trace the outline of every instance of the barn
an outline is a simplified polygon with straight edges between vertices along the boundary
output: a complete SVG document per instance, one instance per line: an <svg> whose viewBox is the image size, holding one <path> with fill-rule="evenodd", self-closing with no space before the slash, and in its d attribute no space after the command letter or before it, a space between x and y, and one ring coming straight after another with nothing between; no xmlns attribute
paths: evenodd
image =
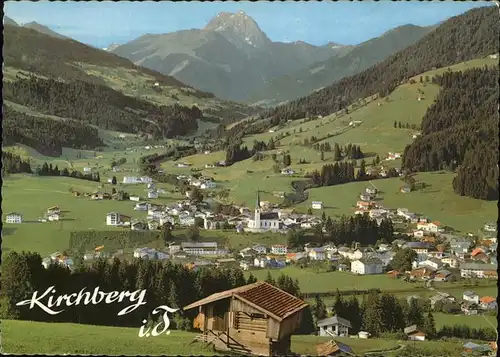
<svg viewBox="0 0 500 357"><path fill-rule="evenodd" d="M308 306L305 302L288 293L265 282L260 281L244 286L210 295L183 308L183 310L200 309L193 327L201 329L202 333L197 339L214 345L215 349L222 351L230 351L263 356L286 355L290 353L291 335L300 325L304 308Z"/></svg>

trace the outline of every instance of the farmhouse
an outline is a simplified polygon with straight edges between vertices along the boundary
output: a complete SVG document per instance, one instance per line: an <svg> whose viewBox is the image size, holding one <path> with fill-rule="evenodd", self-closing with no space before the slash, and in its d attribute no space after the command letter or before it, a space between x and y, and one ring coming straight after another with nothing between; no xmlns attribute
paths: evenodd
<svg viewBox="0 0 500 357"><path fill-rule="evenodd" d="M323 202L319 201L313 201L312 204L312 209L314 209L318 210L323 209Z"/></svg>
<svg viewBox="0 0 500 357"><path fill-rule="evenodd" d="M404 329L404 333L407 335L409 340L416 341L424 341L426 336L424 332L420 331L422 330L417 327L417 325L412 325Z"/></svg>
<svg viewBox="0 0 500 357"><path fill-rule="evenodd" d="M351 262L351 272L358 274L364 275L373 274L381 274L383 271L383 263L380 259L376 258L363 258L358 260Z"/></svg>
<svg viewBox="0 0 500 357"><path fill-rule="evenodd" d="M114 212L113 212L106 214L106 224L110 226L118 226L130 224L131 220L131 217Z"/></svg>
<svg viewBox="0 0 500 357"><path fill-rule="evenodd" d="M417 225L417 229L420 229L424 231L429 232L438 233L441 225L441 223L436 221L435 222L425 223L418 223Z"/></svg>
<svg viewBox="0 0 500 357"><path fill-rule="evenodd" d="M348 336L349 328L352 328L350 321L349 321L336 315L335 316L317 321L317 326L319 329L319 336L329 336L333 337L342 336Z"/></svg>
<svg viewBox="0 0 500 357"><path fill-rule="evenodd" d="M6 214L6 223L22 223L23 219L23 218L22 214L13 212Z"/></svg>
<svg viewBox="0 0 500 357"><path fill-rule="evenodd" d="M199 308L199 313L193 324L195 328L199 328L202 332L201 338L206 341L211 341L216 349L225 351L236 350L248 354L268 356L290 354L291 336L300 325L303 309L308 306L305 302L265 282L260 281L255 283L217 293L184 307L183 310L189 310L193 308Z"/></svg>

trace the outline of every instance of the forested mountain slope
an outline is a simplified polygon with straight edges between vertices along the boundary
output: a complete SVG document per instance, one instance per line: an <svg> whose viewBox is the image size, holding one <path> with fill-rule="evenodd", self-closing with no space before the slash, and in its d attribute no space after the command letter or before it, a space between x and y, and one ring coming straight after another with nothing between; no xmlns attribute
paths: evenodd
<svg viewBox="0 0 500 357"><path fill-rule="evenodd" d="M498 200L498 148L499 144L498 133L498 101L499 91L498 78L498 69L473 69L463 72L450 72L433 78L433 82L443 87L435 103L430 107L422 121L422 135L406 148L403 157L403 167L413 171L433 171L445 169L453 170L458 168L457 175L453 182L453 188L459 195L488 200Z"/></svg>
<svg viewBox="0 0 500 357"><path fill-rule="evenodd" d="M62 146L87 149L102 145L95 128L87 125L93 125L103 129L139 134L146 134L158 139L185 135L196 131L200 119L224 122L236 121L254 112L255 108L220 100L210 93L203 92L190 87L172 77L139 67L127 60L110 53L90 47L73 40L56 38L31 29L6 25L4 33L4 80L3 84L4 114L4 140L8 143L24 143L48 155L59 155ZM47 134L55 130L62 134L56 137ZM61 120L55 122L49 116L58 116ZM30 112L41 113L35 117ZM19 108L27 109L19 112Z"/></svg>

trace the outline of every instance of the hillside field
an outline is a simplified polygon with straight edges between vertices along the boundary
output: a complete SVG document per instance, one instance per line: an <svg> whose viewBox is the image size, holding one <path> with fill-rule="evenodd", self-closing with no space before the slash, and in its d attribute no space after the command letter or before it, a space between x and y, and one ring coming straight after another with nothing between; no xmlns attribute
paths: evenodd
<svg viewBox="0 0 500 357"><path fill-rule="evenodd" d="M127 328L96 326L62 323L46 323L26 321L2 320L2 352L14 354L76 354L129 355L224 355L205 348L199 343L186 346L195 337L195 333L172 330L170 334L155 337L143 338L138 337L139 328ZM362 355L371 351L394 350L400 345L409 346L409 342L405 342L386 339L370 339L366 340L342 337L335 339L350 346L357 355ZM292 351L302 355L317 355L315 345L328 341L327 337L293 335L292 340ZM425 341L417 343L419 348L431 349L444 353L449 356L458 354L461 350L462 342ZM27 334L31 338L26 338Z"/></svg>

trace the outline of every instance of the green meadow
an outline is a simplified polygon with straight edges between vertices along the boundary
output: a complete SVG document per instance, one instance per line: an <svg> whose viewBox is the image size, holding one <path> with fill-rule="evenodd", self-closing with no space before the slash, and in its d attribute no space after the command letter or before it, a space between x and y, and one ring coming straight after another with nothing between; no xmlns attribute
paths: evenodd
<svg viewBox="0 0 500 357"><path fill-rule="evenodd" d="M60 354L143 355L227 355L227 353L218 353L210 348L206 348L198 342L189 345L196 333L172 330L169 335L163 335L155 337L138 337L139 328L126 328L84 325L65 323L46 323L27 321L2 320L2 352L12 354ZM451 342L447 341L420 341L416 343L379 338L373 339L359 339L344 337L334 339L351 347L357 356L383 351L387 356L395 356L390 351L394 353L411 345L423 349L445 353L439 355L453 356L458 355L463 345L462 341ZM327 337L300 335L292 335L292 352L302 355L317 355L316 345L332 340Z"/></svg>

